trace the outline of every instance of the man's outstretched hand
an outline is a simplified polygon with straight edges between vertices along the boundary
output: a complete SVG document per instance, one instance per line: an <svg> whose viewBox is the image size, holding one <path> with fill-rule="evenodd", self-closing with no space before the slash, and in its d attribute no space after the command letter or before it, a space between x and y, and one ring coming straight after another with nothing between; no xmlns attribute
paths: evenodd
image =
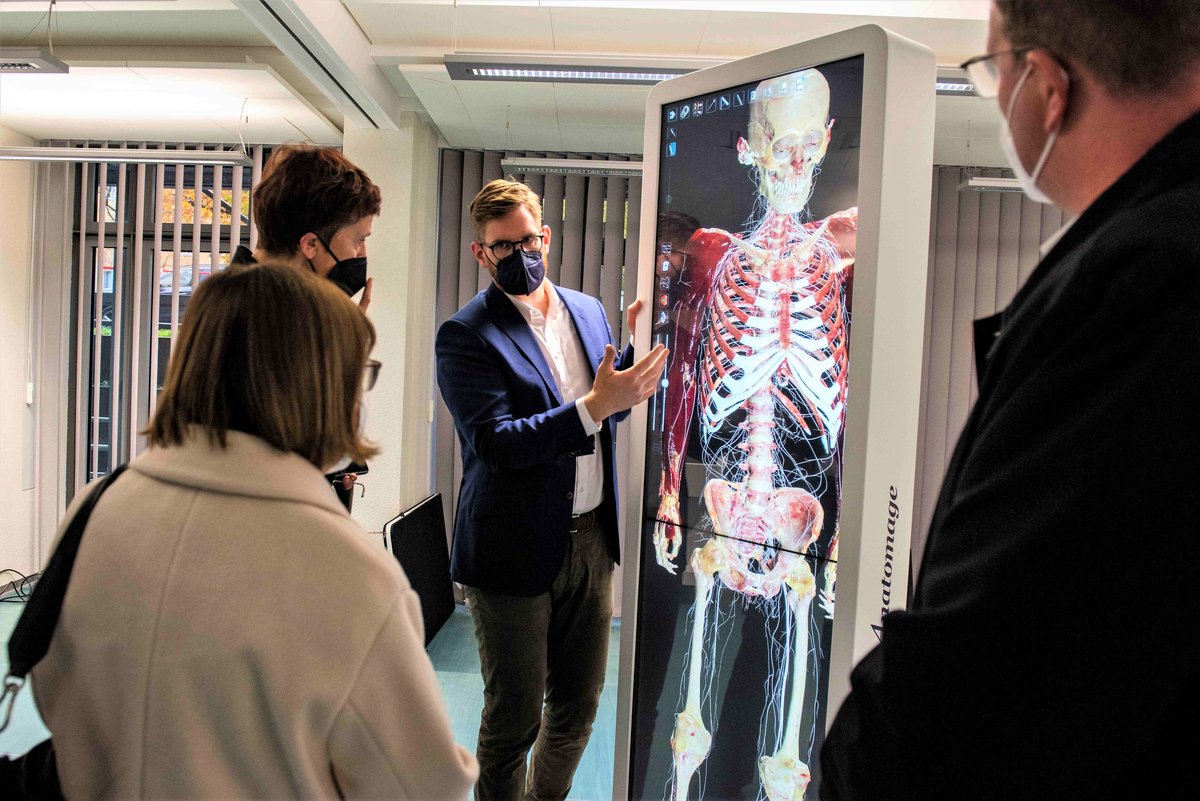
<svg viewBox="0 0 1200 801"><path fill-rule="evenodd" d="M598 423L612 415L625 411L653 394L665 368L668 352L661 343L627 369L620 371L613 370L617 351L613 345L608 344L602 361L597 369L592 388L584 398L584 403L593 420Z"/></svg>

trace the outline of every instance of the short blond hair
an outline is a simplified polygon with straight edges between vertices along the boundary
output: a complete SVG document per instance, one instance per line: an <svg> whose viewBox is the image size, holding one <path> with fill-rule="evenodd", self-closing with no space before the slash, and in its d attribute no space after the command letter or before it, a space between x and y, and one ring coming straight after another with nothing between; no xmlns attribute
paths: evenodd
<svg viewBox="0 0 1200 801"><path fill-rule="evenodd" d="M542 207L538 195L525 184L509 179L495 179L483 187L472 200L469 211L477 238L482 238L484 226L490 221L504 217L522 206L528 209L537 223L542 224Z"/></svg>
<svg viewBox="0 0 1200 801"><path fill-rule="evenodd" d="M205 426L210 439L224 448L228 429L259 437L278 449L297 453L321 470L347 456L360 463L379 452L357 433L364 364L375 341L374 328L358 307L333 283L289 267L265 264L230 268L203 281L195 293L184 316L155 415L146 430L149 445L164 447L183 444L191 425Z"/></svg>

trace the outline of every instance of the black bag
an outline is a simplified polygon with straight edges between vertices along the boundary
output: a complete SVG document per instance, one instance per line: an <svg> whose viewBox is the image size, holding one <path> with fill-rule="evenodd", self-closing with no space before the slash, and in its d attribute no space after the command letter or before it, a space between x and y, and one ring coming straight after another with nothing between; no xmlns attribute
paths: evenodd
<svg viewBox="0 0 1200 801"><path fill-rule="evenodd" d="M52 740L48 739L40 743L24 755L14 758L0 758L0 791L5 799L15 799L15 801L65 801L59 782L56 765L56 757Z"/></svg>
<svg viewBox="0 0 1200 801"><path fill-rule="evenodd" d="M17 694L24 685L28 673L46 654L60 615L68 583L75 561L84 529L99 498L126 467L122 464L104 478L77 511L36 584L8 643L9 668L0 702L3 715L0 731L8 726ZM46 740L21 757L0 760L0 797L20 801L59 801L64 798L59 783L52 740Z"/></svg>

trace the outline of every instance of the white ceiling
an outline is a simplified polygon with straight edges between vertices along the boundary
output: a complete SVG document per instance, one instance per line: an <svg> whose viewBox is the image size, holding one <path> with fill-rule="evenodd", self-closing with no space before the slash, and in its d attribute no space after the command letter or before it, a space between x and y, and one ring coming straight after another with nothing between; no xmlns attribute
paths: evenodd
<svg viewBox="0 0 1200 801"><path fill-rule="evenodd" d="M802 0L798 2L706 2L702 0L607 1L533 0L524 3L451 0L343 0L373 45L372 53L399 92L415 97L452 147L567 152L641 152L647 87L451 80L441 61L446 54L555 55L582 63L598 61L596 56L649 57L662 64L701 59L715 64L865 24L879 24L931 48L940 64L957 64L980 51L984 39L989 0L903 2L899 0ZM969 130L976 156L998 163L995 104L970 98L938 98L938 158L951 164L966 155ZM749 8L793 8L787 13L749 10Z"/></svg>
<svg viewBox="0 0 1200 801"><path fill-rule="evenodd" d="M441 62L446 54L519 54L594 61L605 56L715 62L745 56L867 23L878 24L932 48L939 64L956 64L982 49L989 0L791 0L401 0L340 0L370 43L372 57L398 94L424 113L451 146L560 152L640 152L646 87L452 81ZM106 45L117 59L147 47L270 49L264 36L227 0L60 0L54 28L55 43L65 46ZM937 159L944 163L965 163L969 141L971 164L999 163L994 103L967 98L938 98ZM44 45L46 2L0 0L0 44ZM281 83L343 125L331 105L314 96L315 86L273 64L286 76ZM166 139L173 122L146 120L141 139ZM42 131L69 124L46 111ZM336 0L290 0L297 5L340 2ZM0 123L6 124L5 98L0 91Z"/></svg>
<svg viewBox="0 0 1200 801"><path fill-rule="evenodd" d="M0 75L0 124L36 139L85 139L115 141L220 142L272 143L307 140L322 144L340 144L342 132L286 83L266 64L215 65L193 64L184 66L128 62L117 65L72 65L69 73L40 75L16 74Z"/></svg>
<svg viewBox="0 0 1200 801"><path fill-rule="evenodd" d="M229 0L59 0L55 7L53 41L55 45L198 45L251 46L270 44L259 30L247 23L244 17ZM0 43L13 46L23 39L26 46L47 46L46 12L49 5L48 0L0 0Z"/></svg>

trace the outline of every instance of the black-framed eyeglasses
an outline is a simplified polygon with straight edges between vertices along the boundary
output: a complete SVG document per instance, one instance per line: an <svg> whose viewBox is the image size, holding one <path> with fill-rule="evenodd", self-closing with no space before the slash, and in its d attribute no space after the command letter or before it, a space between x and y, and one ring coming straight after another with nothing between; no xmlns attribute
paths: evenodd
<svg viewBox="0 0 1200 801"><path fill-rule="evenodd" d="M369 359L364 366L362 377L362 391L367 392L371 390L376 383L381 367L381 362L373 359Z"/></svg>
<svg viewBox="0 0 1200 801"><path fill-rule="evenodd" d="M1034 49L1034 46L1022 46L976 56L962 63L959 67L966 71L974 87L976 94L982 98L993 98L998 96L1000 72L995 60L1000 56L1010 54L1015 57Z"/></svg>
<svg viewBox="0 0 1200 801"><path fill-rule="evenodd" d="M538 252L542 249L543 235L539 234L531 234L520 240L510 241L501 240L488 244L481 244L485 249L489 250L494 258L498 261L509 257L518 247L525 252Z"/></svg>

